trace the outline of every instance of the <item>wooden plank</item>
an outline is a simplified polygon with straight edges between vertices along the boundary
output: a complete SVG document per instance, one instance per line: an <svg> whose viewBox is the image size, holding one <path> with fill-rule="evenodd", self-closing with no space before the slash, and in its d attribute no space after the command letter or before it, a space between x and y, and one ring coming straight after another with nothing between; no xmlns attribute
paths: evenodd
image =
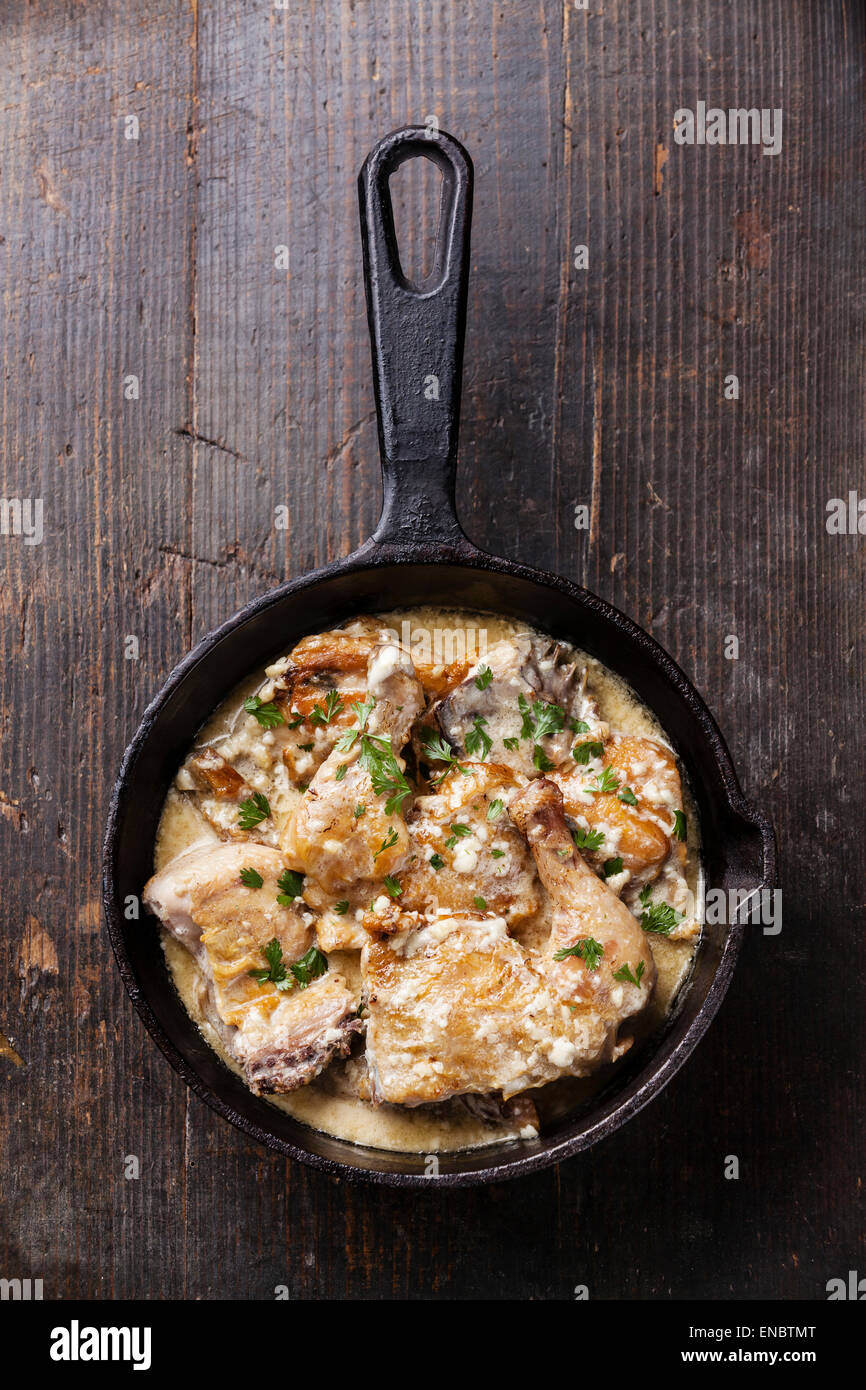
<svg viewBox="0 0 866 1390"><path fill-rule="evenodd" d="M854 775L863 758L863 541L824 528L826 500L864 485L862 9L848 0L680 4L486 6L343 0L238 8L208 0L171 11L143 0L134 16L113 0L98 8L19 7L5 28L0 216L5 283L0 496L44 499L43 544L4 537L1 845L6 864L0 1026L24 1064L0 1055L0 1131L5 1161L0 1274L45 1278L47 1295L268 1299L281 1284L296 1298L568 1297L584 1282L593 1298L821 1297L827 1280L862 1262L862 1137L854 1127L865 1037L852 943L863 920L864 843ZM119 986L98 917L98 859L106 799L125 742L151 693L192 642L258 591L355 547L376 524L379 492L354 176L372 142L388 129L433 115L467 144L478 174L459 494L466 530L489 548L581 580L648 626L708 695L751 794L774 814L782 846L785 923L779 938L751 935L730 998L699 1051L656 1103L595 1152L518 1184L456 1193L399 1193L335 1183L254 1147L189 1096L145 1036ZM784 108L782 152L675 145L672 113L697 103ZM421 257L436 184L408 170L397 199L409 260ZM741 1180L724 1180L725 1155L739 1155ZM278 503L291 508L287 534L272 525ZM124 1155L140 1158L139 1180L123 1179ZM140 660L124 660L125 635L140 638ZM591 528L574 529L575 504L586 503ZM128 115L140 118L139 140L123 139ZM739 377L740 399L724 399L728 374ZM139 400L123 399L129 375L139 376ZM572 265L578 244L589 247L588 270ZM725 659L726 636L739 637L739 660Z"/></svg>

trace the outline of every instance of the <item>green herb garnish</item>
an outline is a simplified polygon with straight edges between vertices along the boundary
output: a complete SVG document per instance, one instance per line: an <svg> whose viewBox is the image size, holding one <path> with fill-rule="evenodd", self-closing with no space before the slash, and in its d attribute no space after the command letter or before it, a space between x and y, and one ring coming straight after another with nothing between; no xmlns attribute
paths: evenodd
<svg viewBox="0 0 866 1390"><path fill-rule="evenodd" d="M350 751L359 737L365 731L369 717L375 706L375 697L371 697L366 701L353 701L351 707L357 717L357 726L340 736L335 746L342 752Z"/></svg>
<svg viewBox="0 0 866 1390"><path fill-rule="evenodd" d="M292 975L302 989L306 988L314 979L320 977L328 971L328 959L317 947L311 947L301 958L290 967Z"/></svg>
<svg viewBox="0 0 866 1390"><path fill-rule="evenodd" d="M446 839L445 843L447 848L454 848L458 838L466 837L472 834L470 827L461 823L454 824L452 823L450 827L452 834Z"/></svg>
<svg viewBox="0 0 866 1390"><path fill-rule="evenodd" d="M241 829L249 830L254 828L270 816L271 812L267 798L261 792L256 792L249 798L241 802L238 811L238 824Z"/></svg>
<svg viewBox="0 0 866 1390"><path fill-rule="evenodd" d="M324 702L324 707L316 703L309 716L309 721L314 724L323 725L329 724L333 718L341 712L344 707L342 699L337 690L333 689L328 692Z"/></svg>
<svg viewBox="0 0 866 1390"><path fill-rule="evenodd" d="M289 906L294 900L302 895L304 879L302 874L286 868L280 875L277 882L281 892L277 899L278 903L282 906Z"/></svg>
<svg viewBox="0 0 866 1390"><path fill-rule="evenodd" d="M485 899L481 895L473 897L474 904L479 911L486 912L487 910L487 904Z"/></svg>
<svg viewBox="0 0 866 1390"><path fill-rule="evenodd" d="M486 758L492 747L492 739L485 731L485 727L488 722L486 718L476 715L473 721L473 728L466 736L465 743L466 751L470 756L479 755L482 763Z"/></svg>
<svg viewBox="0 0 866 1390"><path fill-rule="evenodd" d="M389 875L384 878L383 882L389 896L395 899L402 895L403 890L398 880L394 877Z"/></svg>
<svg viewBox="0 0 866 1390"><path fill-rule="evenodd" d="M374 853L373 857L374 863L381 854L398 843L398 835L393 826L389 826L386 837L383 841L378 850Z"/></svg>
<svg viewBox="0 0 866 1390"><path fill-rule="evenodd" d="M243 709L255 717L262 728L271 729L285 722L282 713L274 702L263 703L258 696L251 696L244 701Z"/></svg>
<svg viewBox="0 0 866 1390"><path fill-rule="evenodd" d="M590 971L596 970L604 954L603 945L591 937L581 939L571 947L559 949L554 955L554 960L560 961L570 957L582 958Z"/></svg>
<svg viewBox="0 0 866 1390"><path fill-rule="evenodd" d="M287 991L297 983L303 990L314 979L324 974L328 968L327 958L317 947L312 947L297 961L288 968L283 959L283 952L279 941L275 936L261 950L268 964L266 969L251 970L247 973L261 984L272 982L279 991Z"/></svg>
<svg viewBox="0 0 866 1390"><path fill-rule="evenodd" d="M263 878L254 868L248 867L240 869L240 879L243 885L253 889L260 889L263 885Z"/></svg>
<svg viewBox="0 0 866 1390"><path fill-rule="evenodd" d="M544 737L558 733L563 729L565 720L564 710L558 705L534 699L531 705L521 694L518 698L518 706L523 717L521 738L528 738L537 743Z"/></svg>
<svg viewBox="0 0 866 1390"><path fill-rule="evenodd" d="M610 767L606 767L599 776L596 777L596 786L583 788L584 791L594 795L600 793L608 793L614 791L619 787L620 783L619 779Z"/></svg>
<svg viewBox="0 0 866 1390"><path fill-rule="evenodd" d="M679 913L668 904L663 902L653 903L651 899L651 890L648 884L640 893L639 898L642 909L640 920L641 926L646 932L667 935L684 919L685 914Z"/></svg>
<svg viewBox="0 0 866 1390"><path fill-rule="evenodd" d="M593 758L602 757L604 748L602 743L597 741L587 741L575 745L572 751L575 761L579 764L586 765Z"/></svg>
<svg viewBox="0 0 866 1390"><path fill-rule="evenodd" d="M632 973L629 963L625 963L620 969L613 973L613 978L618 981L627 982L639 987L645 970L645 963L642 959L638 964L635 973Z"/></svg>
<svg viewBox="0 0 866 1390"><path fill-rule="evenodd" d="M605 838L604 832L599 831L585 830L581 827L577 827L572 833L575 844L579 849L584 849L593 852L599 849Z"/></svg>
<svg viewBox="0 0 866 1390"><path fill-rule="evenodd" d="M674 828L673 832L676 838L681 841L685 841L687 837L687 824L686 817L682 810L674 810Z"/></svg>
<svg viewBox="0 0 866 1390"><path fill-rule="evenodd" d="M633 806L637 805L637 799L633 791L629 787L625 787L619 794L618 799L622 803Z"/></svg>
<svg viewBox="0 0 866 1390"><path fill-rule="evenodd" d="M610 878L622 872L623 868L623 859L619 856L615 856L603 862L603 871L605 878Z"/></svg>
<svg viewBox="0 0 866 1390"><path fill-rule="evenodd" d="M482 691L488 687L492 679L492 672L488 665L480 667L474 682L478 690Z"/></svg>

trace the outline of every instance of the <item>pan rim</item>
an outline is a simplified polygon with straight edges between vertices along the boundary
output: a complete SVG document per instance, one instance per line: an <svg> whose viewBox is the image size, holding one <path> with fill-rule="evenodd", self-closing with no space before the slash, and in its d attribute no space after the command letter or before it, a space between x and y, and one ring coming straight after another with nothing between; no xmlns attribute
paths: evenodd
<svg viewBox="0 0 866 1390"><path fill-rule="evenodd" d="M116 864L124 790L161 710L200 662L233 632L280 601L330 579L355 572L415 566L485 570L560 592L568 599L590 609L635 641L689 708L707 742L728 810L746 827L760 834L763 858L760 889L772 887L775 879L774 833L768 818L743 795L729 750L712 713L680 667L654 637L605 600L564 577L486 553L470 544L444 548L441 544L390 545L373 540L341 560L292 579L256 597L204 637L177 663L143 712L136 731L127 746L111 793L102 858L103 905L112 949L125 988L148 1033L191 1090L244 1135L285 1156L341 1179L398 1187L429 1187L432 1179L425 1174L362 1166L312 1151L274 1133L238 1111L215 1091L178 1049L152 1009L126 948L116 895ZM579 1132L530 1142L539 1147L500 1161L501 1149L491 1164L443 1172L432 1180L435 1187L475 1186L525 1176L580 1153L612 1134L658 1096L699 1044L727 993L744 938L744 923L730 923L712 979L694 1018L660 1061L658 1050L648 1052L639 1071L629 1080L627 1094L615 1094L578 1117ZM448 1161L483 1156L483 1147L453 1152ZM360 1146L369 1155L381 1151Z"/></svg>

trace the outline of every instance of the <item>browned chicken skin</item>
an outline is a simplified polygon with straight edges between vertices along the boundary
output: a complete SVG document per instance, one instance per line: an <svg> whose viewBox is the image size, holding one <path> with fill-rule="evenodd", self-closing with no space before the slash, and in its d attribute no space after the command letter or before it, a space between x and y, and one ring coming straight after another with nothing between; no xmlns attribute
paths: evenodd
<svg viewBox="0 0 866 1390"><path fill-rule="evenodd" d="M486 910L502 915L511 928L533 916L541 904L535 865L525 843L508 818L506 806L520 785L512 771L503 765L467 762L447 774L436 793L417 798L407 823L415 855L401 877L401 907L435 911L441 905L453 911L473 911L482 902Z"/></svg>
<svg viewBox="0 0 866 1390"><path fill-rule="evenodd" d="M503 919L456 913L390 936L368 942L362 953L362 975L367 1005L367 1057L374 1100L414 1106L440 1101L459 1094L500 1092L505 1099L564 1074L575 1058L575 1048L569 1040L568 1010L553 1001L540 975L532 968L519 944L508 936Z"/></svg>
<svg viewBox="0 0 866 1390"><path fill-rule="evenodd" d="M367 678L367 705L363 729L358 728L350 749L341 741L333 748L283 832L282 846L292 866L313 879L323 897L343 897L347 888L360 883L374 885L396 874L409 857L410 844L403 811L410 791L399 756L411 726L423 706L423 696L410 659L398 644L385 643L374 646L369 656ZM389 790L381 790L370 762L381 761ZM403 786L407 796L399 796Z"/></svg>
<svg viewBox="0 0 866 1390"><path fill-rule="evenodd" d="M606 739L599 754L584 765L574 762L564 764L549 774L562 793L566 815L604 837L597 849L586 849L586 858L598 870L613 857L619 857L634 887L653 882L672 855L678 868L685 868L685 843L673 837L674 810L682 808L682 788L675 758L671 751L653 739L614 735ZM613 777L614 788L607 792L586 792L607 769Z"/></svg>

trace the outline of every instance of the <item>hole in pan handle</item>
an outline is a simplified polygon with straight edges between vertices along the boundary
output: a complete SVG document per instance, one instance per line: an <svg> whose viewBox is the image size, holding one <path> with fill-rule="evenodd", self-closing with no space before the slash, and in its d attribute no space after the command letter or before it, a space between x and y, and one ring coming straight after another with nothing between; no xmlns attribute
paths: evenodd
<svg viewBox="0 0 866 1390"><path fill-rule="evenodd" d="M404 549L432 543L460 554L472 549L460 526L455 507L455 484L468 278L473 179L472 160L459 142L443 131L432 138L425 127L409 127L385 136L370 152L358 176L364 271L384 492L383 512L373 542ZM403 162L420 156L432 160L442 172L441 202L433 271L421 285L410 282L401 269L389 184L390 177Z"/></svg>

